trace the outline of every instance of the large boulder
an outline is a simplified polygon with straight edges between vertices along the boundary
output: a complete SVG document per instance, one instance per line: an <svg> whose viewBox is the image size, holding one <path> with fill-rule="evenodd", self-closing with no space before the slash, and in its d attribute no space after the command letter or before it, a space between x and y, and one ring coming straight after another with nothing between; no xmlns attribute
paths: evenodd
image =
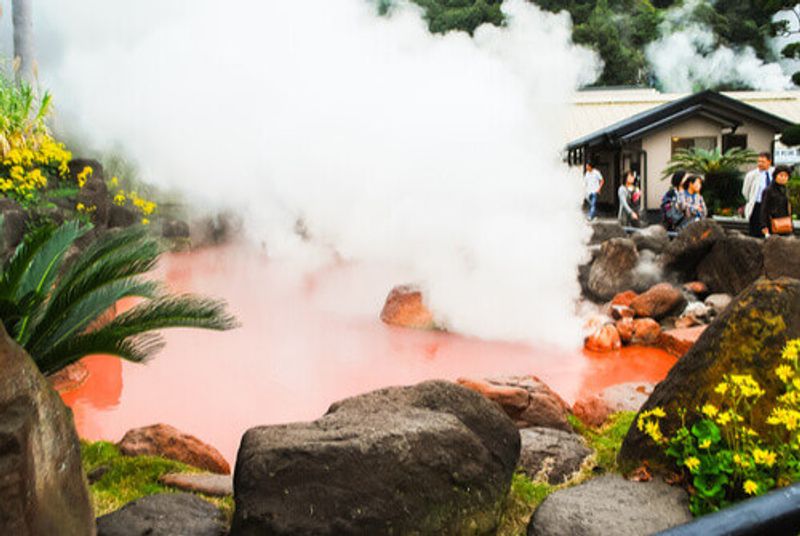
<svg viewBox="0 0 800 536"><path fill-rule="evenodd" d="M669 243L669 236L667 230L661 225L652 225L632 234L632 238L636 246L639 251L649 250L657 254L662 253Z"/></svg>
<svg viewBox="0 0 800 536"><path fill-rule="evenodd" d="M762 241L755 238L734 234L722 238L716 241L710 252L699 264L697 270L698 278L713 292L736 295L756 280L763 274L764 256L762 252Z"/></svg>
<svg viewBox="0 0 800 536"><path fill-rule="evenodd" d="M709 219L692 222L673 240L666 247L661 258L662 265L667 269L677 271L687 275L692 274L700 261L709 253L716 242L724 237L725 233L719 224Z"/></svg>
<svg viewBox="0 0 800 536"><path fill-rule="evenodd" d="M670 486L661 481L639 482L628 481L617 475L606 475L571 488L561 490L549 495L532 516L528 529L528 536L638 536L652 534L689 521L693 518L688 509L688 497L681 488Z"/></svg>
<svg viewBox="0 0 800 536"><path fill-rule="evenodd" d="M387 297L383 308L380 317L383 322L389 325L417 329L430 330L436 327L432 313L424 304L423 295L420 289L410 285L402 285L392 289Z"/></svg>
<svg viewBox="0 0 800 536"><path fill-rule="evenodd" d="M47 535L82 536L94 534L94 519L86 481L81 464L80 447L71 414L58 395L50 386L29 356L9 338L0 324L0 442L0 534L27 536Z"/></svg>
<svg viewBox="0 0 800 536"><path fill-rule="evenodd" d="M248 430L241 441L234 477L235 511L232 536L271 534L493 534L519 455L520 442L518 430L499 407L478 394L453 383L432 380L415 386L383 389L335 403L323 417L313 422L259 427Z"/></svg>
<svg viewBox="0 0 800 536"><path fill-rule="evenodd" d="M163 424L153 425L129 430L118 444L122 454L128 456L149 455L162 457L182 462L213 473L224 474L231 474L230 466L220 452L215 448L203 442L194 436L184 433L169 425Z"/></svg>
<svg viewBox="0 0 800 536"><path fill-rule="evenodd" d="M566 402L543 382L535 376L526 375L482 380L478 380L463 378L458 379L459 384L474 391L499 404L503 410L514 422L518 428L541 427L551 428L567 431L573 431L567 419L570 409Z"/></svg>
<svg viewBox="0 0 800 536"><path fill-rule="evenodd" d="M163 493L142 498L127 504L120 509L97 519L97 536L225 536L227 530L220 511L212 504L190 493Z"/></svg>
<svg viewBox="0 0 800 536"><path fill-rule="evenodd" d="M767 239L764 245L764 267L766 276L770 278L789 277L800 279L800 240L794 237L790 238L780 237L774 236Z"/></svg>
<svg viewBox="0 0 800 536"><path fill-rule="evenodd" d="M674 431L680 424L678 410L682 408L693 410L709 402L718 403L719 396L713 391L726 374L750 374L766 391L765 400L773 399L783 386L773 372L780 361L780 356L786 341L800 336L800 280L785 278L770 280L762 278L747 289L707 328L691 349L670 371L665 380L658 384L641 411L662 407L668 415L662 421L662 429L667 433ZM625 468L632 468L647 459L653 467L664 464L663 451L633 425L624 441L618 458ZM768 433L765 422L772 405L765 403L753 407L753 420L757 432Z"/></svg>
<svg viewBox="0 0 800 536"><path fill-rule="evenodd" d="M648 290L635 298L630 305L638 317L645 317L660 319L672 312L684 306L686 302L685 298L680 290L667 283L661 283L652 287Z"/></svg>
<svg viewBox="0 0 800 536"><path fill-rule="evenodd" d="M634 271L639 259L635 244L632 240L624 238L613 238L603 243L599 254L592 264L589 272L588 287L591 295L596 298L605 301L609 300L619 293L630 289L634 284Z"/></svg>
<svg viewBox="0 0 800 536"><path fill-rule="evenodd" d="M137 223L138 219L137 213L133 209L129 207L112 204L109 208L108 228L124 228L129 227Z"/></svg>
<svg viewBox="0 0 800 536"><path fill-rule="evenodd" d="M556 486L569 480L579 472L584 461L592 452L582 437L576 434L548 428L537 428L520 429L521 445L519 467L532 479L539 481L546 481Z"/></svg>

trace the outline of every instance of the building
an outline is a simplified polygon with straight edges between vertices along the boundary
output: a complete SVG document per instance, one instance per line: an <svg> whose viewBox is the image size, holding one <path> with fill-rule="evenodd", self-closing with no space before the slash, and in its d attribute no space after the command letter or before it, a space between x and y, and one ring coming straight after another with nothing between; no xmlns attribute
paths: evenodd
<svg viewBox="0 0 800 536"><path fill-rule="evenodd" d="M568 125L570 140L566 148L566 159L570 166L581 166L590 159L606 178L608 184L601 193L600 204L607 209L617 209L616 193L625 170L633 169L641 178L645 210L659 209L661 198L671 184L662 175L673 153L678 149L696 147L726 151L733 147L749 148L757 152L770 151L788 164L798 157L797 153L776 143L776 138L789 124L800 123L800 91L768 92L736 92L722 93L706 91L689 95L662 94L653 89L587 90L578 93L574 100Z"/></svg>

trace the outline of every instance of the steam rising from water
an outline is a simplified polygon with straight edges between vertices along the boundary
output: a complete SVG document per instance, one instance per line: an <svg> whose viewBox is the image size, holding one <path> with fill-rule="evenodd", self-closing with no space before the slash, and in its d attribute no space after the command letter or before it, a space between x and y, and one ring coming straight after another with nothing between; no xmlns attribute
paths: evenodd
<svg viewBox="0 0 800 536"><path fill-rule="evenodd" d="M37 0L41 79L56 95L64 124L82 128L100 150L118 144L139 163L145 180L177 187L209 205L232 207L244 216L250 232L274 256L300 260L303 266L318 266L335 258L389 265L400 271L403 281L421 283L432 310L453 330L483 337L520 339L559 344L576 344L580 325L575 319L576 267L582 259L586 231L580 211L582 187L559 160L567 101L573 89L597 76L599 63L593 53L570 45L570 22L566 16L546 14L520 0L506 2L508 28L481 27L472 39L464 33L430 36L418 10L403 4L387 18L375 17L373 5L363 0L219 1L142 0L138 1L81 0L64 9L58 0ZM307 243L294 231L300 219L311 238Z"/></svg>
<svg viewBox="0 0 800 536"><path fill-rule="evenodd" d="M778 91L791 87L790 77L785 75L779 63L767 63L757 57L751 46L736 50L719 44L711 28L694 20L692 15L699 4L706 4L709 0L691 0L670 10L660 28L660 38L646 46L646 55L661 89L668 92L688 92L728 85L742 84L755 90Z"/></svg>

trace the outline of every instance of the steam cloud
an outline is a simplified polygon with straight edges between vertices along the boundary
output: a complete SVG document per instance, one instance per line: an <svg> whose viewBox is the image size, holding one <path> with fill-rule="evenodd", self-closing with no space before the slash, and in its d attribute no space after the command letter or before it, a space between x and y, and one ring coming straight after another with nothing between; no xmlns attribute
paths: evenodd
<svg viewBox="0 0 800 536"><path fill-rule="evenodd" d="M319 266L335 256L350 261L385 264L401 268L406 280L422 284L430 307L452 330L489 338L518 339L565 345L578 342L576 267L582 259L587 230L580 213L582 186L560 161L567 101L575 88L596 78L600 66L595 54L571 44L568 16L547 14L522 0L506 1L507 28L480 27L472 38L465 34L430 35L418 9L401 3L386 17L376 17L374 5L363 0L219 1L142 0L138 1L81 0L64 9L58 0L37 0L37 35L43 84L54 91L63 124L81 128L99 150L119 145L138 162L145 180L179 188L203 202L231 207L243 215L254 238L265 243L271 256L301 260L304 266ZM294 230L301 219L312 240L304 242Z"/></svg>
<svg viewBox="0 0 800 536"><path fill-rule="evenodd" d="M767 63L757 57L751 46L736 50L719 44L710 28L693 20L693 14L698 5L708 0L693 0L670 10L660 27L660 38L646 46L646 56L661 89L668 92L688 92L725 85L743 85L758 90L777 91L791 87L791 81L778 63Z"/></svg>

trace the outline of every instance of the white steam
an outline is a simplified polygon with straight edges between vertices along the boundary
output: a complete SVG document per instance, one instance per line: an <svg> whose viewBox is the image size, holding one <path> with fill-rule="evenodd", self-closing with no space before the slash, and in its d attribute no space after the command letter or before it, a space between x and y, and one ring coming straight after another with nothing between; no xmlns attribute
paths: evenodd
<svg viewBox="0 0 800 536"><path fill-rule="evenodd" d="M431 308L452 330L484 337L534 340L545 343L575 344L581 335L575 318L576 268L582 258L586 231L580 211L581 187L559 159L568 99L575 88L598 75L596 55L571 45L569 18L545 13L520 0L506 2L507 28L480 27L473 38L460 32L437 37L428 32L419 11L403 3L388 17L376 17L374 5L364 0L217 1L138 0L82 0L63 10L62 0L36 0L42 82L54 91L63 122L82 129L100 149L120 144L138 163L146 180L182 190L210 204L232 207L243 215L254 238L264 242L271 255L318 263L334 254L343 259L402 267L405 281L421 283ZM314 245L302 241L293 230L301 219Z"/></svg>
<svg viewBox="0 0 800 536"><path fill-rule="evenodd" d="M778 63L768 63L758 58L751 46L735 50L719 44L711 28L693 20L693 14L698 5L706 0L691 0L680 6L669 10L660 27L660 37L646 47L646 56L661 89L668 92L688 92L725 85L744 85L755 90L776 91L791 87L791 81Z"/></svg>

